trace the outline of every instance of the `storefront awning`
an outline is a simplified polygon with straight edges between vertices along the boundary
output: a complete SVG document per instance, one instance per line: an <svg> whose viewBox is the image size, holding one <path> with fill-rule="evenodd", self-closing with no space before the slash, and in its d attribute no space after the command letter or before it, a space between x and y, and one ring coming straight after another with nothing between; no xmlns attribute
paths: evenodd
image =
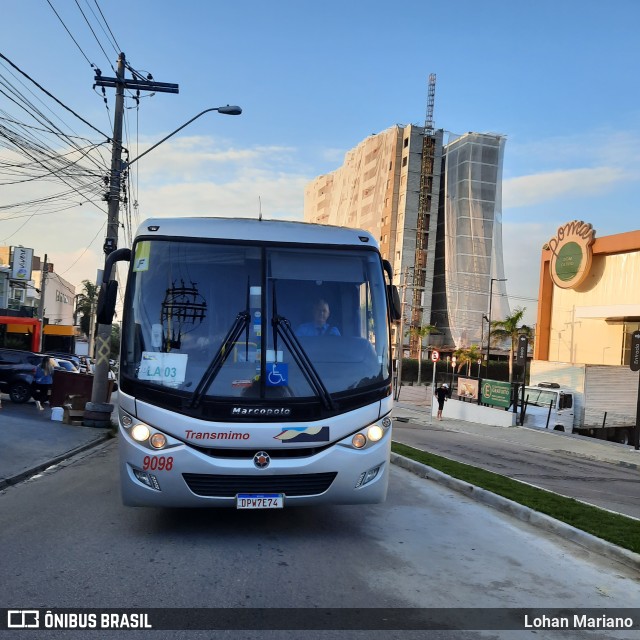
<svg viewBox="0 0 640 640"><path fill-rule="evenodd" d="M44 335L72 336L76 335L75 334L73 326L65 325L46 325L43 330Z"/></svg>

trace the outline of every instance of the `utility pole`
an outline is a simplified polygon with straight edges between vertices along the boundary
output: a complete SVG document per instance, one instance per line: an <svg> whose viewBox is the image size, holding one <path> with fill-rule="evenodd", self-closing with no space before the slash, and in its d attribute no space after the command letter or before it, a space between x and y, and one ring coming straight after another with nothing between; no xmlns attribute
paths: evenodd
<svg viewBox="0 0 640 640"><path fill-rule="evenodd" d="M105 257L117 249L119 222L119 210L122 172L124 167L122 160L122 137L125 89L178 93L178 84L160 83L150 80L144 80L134 77L129 80L125 79L126 58L122 51L119 55L115 79L95 75L95 85L116 88L116 95L112 147L112 156L109 182L107 231L104 246ZM95 347L95 366L91 400L85 408L85 424L97 427L108 427L113 406L108 403L108 385L111 326L98 323ZM113 272L108 276L113 280Z"/></svg>
<svg viewBox="0 0 640 640"><path fill-rule="evenodd" d="M399 326L399 333L397 351L398 362L397 365L397 382L394 400L399 400L400 394L402 370L402 365L404 350L404 316L405 312L406 296L408 273L408 268L405 268L404 276L404 280L402 288L401 311L401 316Z"/></svg>
<svg viewBox="0 0 640 640"><path fill-rule="evenodd" d="M40 295L38 306L38 318L41 324L40 339L38 347L40 352L42 352L44 336L44 313L45 309L44 305L45 291L48 272L48 256L45 254L41 272Z"/></svg>

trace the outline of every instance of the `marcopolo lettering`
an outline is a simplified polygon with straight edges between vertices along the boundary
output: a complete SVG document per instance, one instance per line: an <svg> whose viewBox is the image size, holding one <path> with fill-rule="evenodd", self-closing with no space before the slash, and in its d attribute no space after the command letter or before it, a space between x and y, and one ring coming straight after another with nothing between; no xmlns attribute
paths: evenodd
<svg viewBox="0 0 640 640"><path fill-rule="evenodd" d="M258 417L267 416L287 416L291 415L291 409L286 407L272 408L257 408L233 407L231 413L234 416L254 416Z"/></svg>

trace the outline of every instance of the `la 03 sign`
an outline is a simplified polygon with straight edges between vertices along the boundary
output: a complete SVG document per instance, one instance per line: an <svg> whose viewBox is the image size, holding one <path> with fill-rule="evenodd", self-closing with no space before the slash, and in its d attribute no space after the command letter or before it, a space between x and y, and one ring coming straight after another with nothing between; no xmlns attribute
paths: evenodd
<svg viewBox="0 0 640 640"><path fill-rule="evenodd" d="M439 361L440 357L440 355L438 351L437 350L433 350L431 353L431 359L434 363L435 362Z"/></svg>

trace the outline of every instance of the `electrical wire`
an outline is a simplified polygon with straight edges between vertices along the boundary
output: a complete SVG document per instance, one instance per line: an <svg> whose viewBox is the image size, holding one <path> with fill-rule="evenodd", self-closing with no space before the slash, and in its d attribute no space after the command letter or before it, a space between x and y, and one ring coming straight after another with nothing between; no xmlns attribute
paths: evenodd
<svg viewBox="0 0 640 640"><path fill-rule="evenodd" d="M107 28L111 37L110 43L113 47L116 53L119 54L122 50L119 46L115 37L111 29L108 24L104 15L98 4L97 0L93 0L99 12L101 17L104 24ZM89 4L88 0L85 0L85 2L100 26L107 39L109 39L109 35L107 34L95 13Z"/></svg>
<svg viewBox="0 0 640 640"><path fill-rule="evenodd" d="M69 35L80 51L83 56L92 68L97 68L89 59L85 53L71 33L64 22L51 3L50 0L47 0L47 2Z"/></svg>
<svg viewBox="0 0 640 640"><path fill-rule="evenodd" d="M19 68L14 63L1 53L0 54L0 58L4 60L9 64L17 71L39 88L44 93L55 101L55 102L68 111L77 118L92 129L101 135L109 141L111 141L110 137L105 134L79 115L72 109L66 105L43 87L26 73Z"/></svg>
<svg viewBox="0 0 640 640"><path fill-rule="evenodd" d="M78 0L75 0L77 7L88 26L95 39L110 65L115 74L115 69L107 54L89 21L86 16L79 3Z"/></svg>

